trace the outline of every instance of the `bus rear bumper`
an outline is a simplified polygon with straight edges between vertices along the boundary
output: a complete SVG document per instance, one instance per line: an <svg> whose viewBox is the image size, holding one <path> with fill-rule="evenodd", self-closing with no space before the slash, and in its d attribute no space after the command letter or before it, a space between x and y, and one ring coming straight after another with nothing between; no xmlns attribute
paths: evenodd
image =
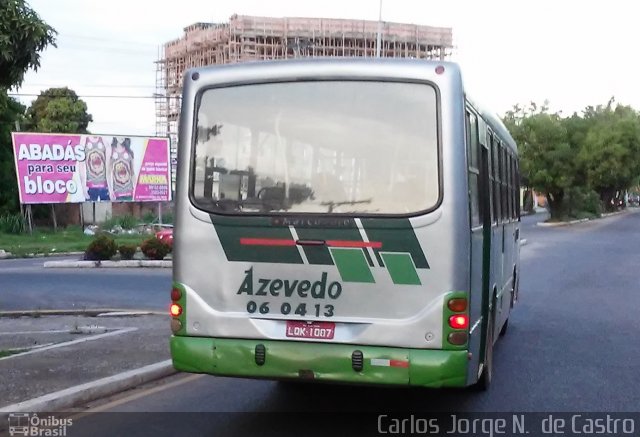
<svg viewBox="0 0 640 437"><path fill-rule="evenodd" d="M449 351L445 350L410 349L314 342L286 341L172 336L170 343L173 365L178 371L237 377L273 379L299 379L360 384L406 385L428 387L461 387L466 385L468 354L466 350ZM356 351L362 352L362 370L355 370L352 355ZM264 346L264 362L259 365L260 357L256 360L256 348L259 344Z"/></svg>

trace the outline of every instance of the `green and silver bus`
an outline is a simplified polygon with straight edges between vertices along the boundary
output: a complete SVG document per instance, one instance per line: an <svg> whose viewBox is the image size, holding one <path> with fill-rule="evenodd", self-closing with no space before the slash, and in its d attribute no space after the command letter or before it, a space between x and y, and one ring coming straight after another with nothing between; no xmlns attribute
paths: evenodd
<svg viewBox="0 0 640 437"><path fill-rule="evenodd" d="M180 371L237 377L433 387L454 386L488 387L491 381L493 348L498 336L506 331L511 310L518 295L519 257L519 200L517 146L500 120L468 97L459 67L454 63L407 59L333 59L260 62L200 68L187 71L184 77L178 152L170 346L173 364Z"/></svg>

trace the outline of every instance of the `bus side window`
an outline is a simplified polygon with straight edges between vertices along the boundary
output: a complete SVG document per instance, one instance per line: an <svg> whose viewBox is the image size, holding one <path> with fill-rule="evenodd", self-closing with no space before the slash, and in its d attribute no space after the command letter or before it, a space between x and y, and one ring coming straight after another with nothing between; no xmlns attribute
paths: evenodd
<svg viewBox="0 0 640 437"><path fill-rule="evenodd" d="M493 193L493 155L492 151L493 147L493 138L492 134L489 130L487 133L488 163L488 185L489 186L485 187L487 195L489 196L489 205L490 211L491 223L495 223L495 210L494 203L495 201Z"/></svg>
<svg viewBox="0 0 640 437"><path fill-rule="evenodd" d="M469 201L471 228L481 225L481 218L479 191L479 177L478 158L479 148L478 125L476 116L467 110L466 115L466 132L467 146L469 186Z"/></svg>
<svg viewBox="0 0 640 437"><path fill-rule="evenodd" d="M514 180L516 195L516 219L521 217L520 216L520 164L519 166L518 161L516 158L515 162L515 166L516 172L515 170Z"/></svg>
<svg viewBox="0 0 640 437"><path fill-rule="evenodd" d="M511 218L514 219L516 218L515 213L516 208L515 203L515 185L514 181L515 169L515 164L514 159L512 154L510 160L510 180L509 178L510 184L510 192L511 214Z"/></svg>
<svg viewBox="0 0 640 437"><path fill-rule="evenodd" d="M507 152L507 218L509 221L513 220L513 184L511 183L512 179L511 174L512 176L511 161L511 154Z"/></svg>
<svg viewBox="0 0 640 437"><path fill-rule="evenodd" d="M501 160L500 164L501 182L500 186L501 196L501 203L502 217L503 221L509 221L508 212L507 184L507 168L506 159L507 155L506 153L506 149L502 143L500 145L500 156Z"/></svg>
<svg viewBox="0 0 640 437"><path fill-rule="evenodd" d="M496 137L491 133L491 142L492 160L491 164L492 170L492 185L493 207L493 223L499 223L501 220L500 196L499 183L500 185L499 176L499 153L498 149L499 143Z"/></svg>

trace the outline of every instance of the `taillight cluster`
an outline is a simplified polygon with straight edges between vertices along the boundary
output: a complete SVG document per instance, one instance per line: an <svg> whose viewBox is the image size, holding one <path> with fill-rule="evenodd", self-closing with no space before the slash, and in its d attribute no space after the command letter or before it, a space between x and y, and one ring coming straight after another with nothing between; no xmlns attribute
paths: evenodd
<svg viewBox="0 0 640 437"><path fill-rule="evenodd" d="M449 327L455 330L448 335L447 339L450 344L459 346L463 345L467 342L468 338L469 317L467 312L468 306L468 302L466 298L457 297L455 298L451 298L447 303L447 308L455 314L450 315L448 321Z"/></svg>
<svg viewBox="0 0 640 437"><path fill-rule="evenodd" d="M171 328L173 333L176 333L182 329L182 322L178 317L182 315L183 309L180 303L183 296L183 293L181 289L174 286L171 291L171 298L172 302L169 309L170 315L172 316L171 323Z"/></svg>

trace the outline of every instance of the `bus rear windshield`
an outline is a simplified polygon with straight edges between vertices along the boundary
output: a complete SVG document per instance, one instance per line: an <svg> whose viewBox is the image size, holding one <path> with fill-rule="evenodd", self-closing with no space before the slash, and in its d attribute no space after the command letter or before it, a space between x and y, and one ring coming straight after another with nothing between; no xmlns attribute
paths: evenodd
<svg viewBox="0 0 640 437"><path fill-rule="evenodd" d="M433 86L422 83L355 81L311 81L256 84L206 89L200 96L194 142L191 191L195 205L210 212L228 214L326 213L339 214L409 214L434 208L439 199L437 109L436 91Z"/></svg>

